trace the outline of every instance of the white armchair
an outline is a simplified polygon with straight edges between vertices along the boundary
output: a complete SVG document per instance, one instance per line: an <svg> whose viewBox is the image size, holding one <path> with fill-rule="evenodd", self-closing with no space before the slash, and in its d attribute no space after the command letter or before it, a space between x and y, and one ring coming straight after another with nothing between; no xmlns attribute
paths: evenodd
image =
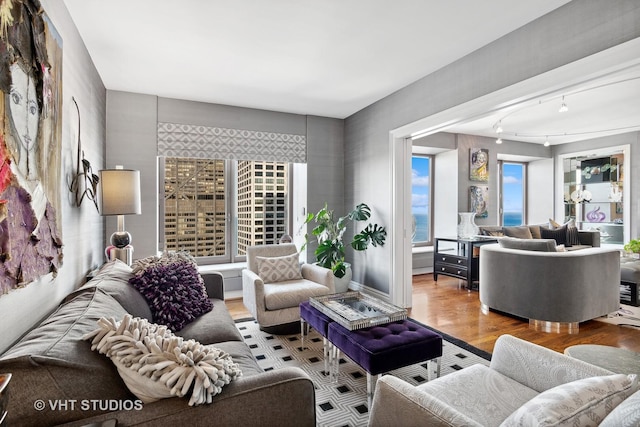
<svg viewBox="0 0 640 427"><path fill-rule="evenodd" d="M489 367L477 364L420 385L414 386L391 375L385 375L377 381L368 427L395 426L474 426L478 427L528 425L609 425L627 426L636 424L616 424L620 414L634 410L629 406L638 400L630 400L628 405L624 399L636 399L637 380L635 375L614 374L609 371L509 335L502 335L496 342Z"/></svg>
<svg viewBox="0 0 640 427"><path fill-rule="evenodd" d="M257 321L261 329L272 333L294 331L298 330L300 317L299 304L306 301L311 297L330 294L335 292L332 270L311 264L300 264L295 244L253 246L247 248L247 269L242 271L243 289L243 303Z"/></svg>

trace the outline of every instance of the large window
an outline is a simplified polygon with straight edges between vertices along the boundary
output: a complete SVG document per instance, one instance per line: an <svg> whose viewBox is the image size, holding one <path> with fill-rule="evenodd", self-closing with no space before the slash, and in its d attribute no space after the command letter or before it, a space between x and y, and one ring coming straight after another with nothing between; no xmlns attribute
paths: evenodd
<svg viewBox="0 0 640 427"><path fill-rule="evenodd" d="M247 246L276 243L291 228L289 222L289 164L280 162L215 160L165 157L160 160L162 173L160 177L164 191L164 197L160 212L161 235L160 248L164 250L187 250L202 262L231 262L243 260Z"/></svg>
<svg viewBox="0 0 640 427"><path fill-rule="evenodd" d="M526 224L526 219L525 215L526 209L526 194L525 189L526 169L526 165L522 163L516 163L502 162L501 165L501 207L502 225L507 226L516 226Z"/></svg>
<svg viewBox="0 0 640 427"><path fill-rule="evenodd" d="M432 190L432 162L433 158L430 156L412 155L412 205L413 227L412 242L414 246L426 245L432 243Z"/></svg>

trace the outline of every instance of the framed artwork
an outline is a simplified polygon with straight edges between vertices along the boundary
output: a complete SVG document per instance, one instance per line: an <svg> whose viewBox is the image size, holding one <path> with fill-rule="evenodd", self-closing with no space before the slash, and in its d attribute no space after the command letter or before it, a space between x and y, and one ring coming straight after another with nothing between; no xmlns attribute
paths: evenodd
<svg viewBox="0 0 640 427"><path fill-rule="evenodd" d="M489 153L488 149L477 149L471 148L470 151L470 164L469 162L470 174L469 179L472 181L488 182L489 178L489 170L488 166L489 160Z"/></svg>
<svg viewBox="0 0 640 427"><path fill-rule="evenodd" d="M14 288L24 286L49 273L56 274L62 263L61 212L60 199L62 116L62 40L48 18L43 12L39 0L11 0L10 15L4 16L0 34L0 51L4 52L0 59L0 151L0 296Z"/></svg>
<svg viewBox="0 0 640 427"><path fill-rule="evenodd" d="M489 186L474 186L469 186L470 212L475 212L477 218L484 218L488 217L489 193Z"/></svg>

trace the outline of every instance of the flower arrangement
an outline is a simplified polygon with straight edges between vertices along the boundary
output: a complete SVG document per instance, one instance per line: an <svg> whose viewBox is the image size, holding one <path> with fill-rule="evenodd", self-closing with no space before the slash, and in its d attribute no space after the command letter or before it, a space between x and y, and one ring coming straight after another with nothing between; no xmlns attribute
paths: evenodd
<svg viewBox="0 0 640 427"><path fill-rule="evenodd" d="M592 198L592 195L590 191L586 190L576 190L572 192L570 196L571 200L575 203L579 203L590 202Z"/></svg>

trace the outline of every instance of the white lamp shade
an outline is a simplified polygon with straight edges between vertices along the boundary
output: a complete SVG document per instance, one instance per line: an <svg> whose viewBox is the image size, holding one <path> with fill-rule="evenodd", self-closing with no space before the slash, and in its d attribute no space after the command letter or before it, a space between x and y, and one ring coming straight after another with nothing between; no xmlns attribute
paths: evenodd
<svg viewBox="0 0 640 427"><path fill-rule="evenodd" d="M102 215L118 215L141 214L140 176L140 172L136 170L118 169L111 169L107 170L100 170L100 188L99 199L100 211Z"/></svg>

